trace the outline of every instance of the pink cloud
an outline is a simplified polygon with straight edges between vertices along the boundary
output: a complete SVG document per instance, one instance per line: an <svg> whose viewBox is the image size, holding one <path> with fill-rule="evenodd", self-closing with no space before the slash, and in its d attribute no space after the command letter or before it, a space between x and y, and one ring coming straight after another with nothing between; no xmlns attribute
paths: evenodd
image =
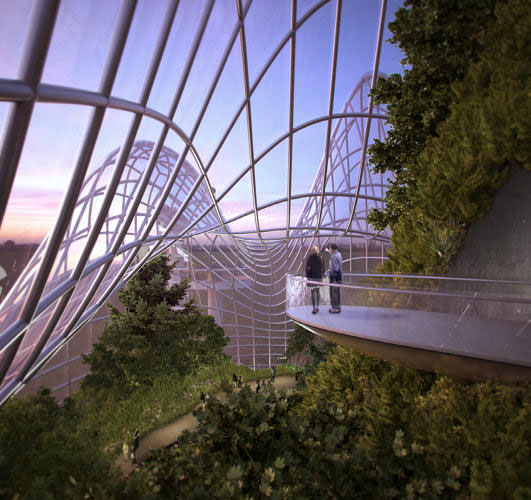
<svg viewBox="0 0 531 500"><path fill-rule="evenodd" d="M6 213L0 231L0 241L10 239L20 242L38 242L42 240L51 227L57 215L57 211L61 201L62 192L58 190L50 191L44 191L32 188L18 188L13 191L9 200Z"/></svg>

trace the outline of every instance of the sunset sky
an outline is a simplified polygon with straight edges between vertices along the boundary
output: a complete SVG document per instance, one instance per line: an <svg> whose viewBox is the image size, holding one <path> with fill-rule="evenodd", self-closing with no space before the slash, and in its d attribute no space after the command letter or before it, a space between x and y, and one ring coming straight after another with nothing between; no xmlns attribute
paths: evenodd
<svg viewBox="0 0 531 500"><path fill-rule="evenodd" d="M39 242L52 227L87 127L90 109L84 106L36 103L0 235L0 243L8 239L24 242ZM41 82L96 91L119 7L117 0L64 0L61 5ZM327 113L336 2L332 1L323 7L297 32L294 117L295 126ZM362 0L343 0L334 108L339 113L352 89L364 73L372 70L381 2ZM235 1L217 0L174 121L186 134L190 134L236 20ZM290 47L287 43L251 98L255 157L288 129ZM164 0L144 0L139 2L124 54L112 92L115 96L135 101L138 97L166 5ZM240 43L237 39L194 142L203 163L208 164L215 148L244 98ZM204 1L182 1L147 105L163 113L167 113L202 12ZM245 23L251 86L266 61L290 28L290 2L286 0L254 0ZM15 79L32 10L32 0L0 0L0 78ZM250 163L245 109L210 169L209 178L218 195ZM322 122L296 135L294 141L293 194L307 193L324 153L326 125ZM257 164L258 205L286 195L288 143L284 141ZM108 154L120 146L132 117L130 113L108 109L91 161L89 172L97 167ZM220 204L226 219L252 208L249 173ZM387 73L401 71L399 50L385 43L380 62L380 71ZM137 139L156 141L162 124L144 117ZM285 215L285 206L279 205L261 216L265 225ZM171 131L165 145L180 154L184 142ZM0 130L4 127L10 103L0 102ZM316 1L298 1L298 16L303 15ZM395 0L388 3L386 25L401 2ZM387 29L383 39L391 37Z"/></svg>

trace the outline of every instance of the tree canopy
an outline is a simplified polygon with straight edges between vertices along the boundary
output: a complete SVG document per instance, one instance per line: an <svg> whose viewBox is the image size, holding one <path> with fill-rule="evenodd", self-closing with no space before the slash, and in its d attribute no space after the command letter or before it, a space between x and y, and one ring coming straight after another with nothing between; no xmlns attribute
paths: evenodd
<svg viewBox="0 0 531 500"><path fill-rule="evenodd" d="M390 41L399 47L404 55L402 62L405 68L403 75L395 74L379 79L372 93L377 104L386 105L390 128L385 142L376 140L369 150L369 160L374 172L391 173L394 177L387 191L385 210L372 210L368 221L377 229L382 229L397 222L402 212L411 206L410 194L423 170L420 157L428 138L436 136L438 125L447 118L450 104L454 96L451 85L463 79L471 63L476 61L484 47L483 38L493 20L494 0L449 0L442 2L435 0L406 0L403 7L396 12L394 21L388 25L393 36Z"/></svg>
<svg viewBox="0 0 531 500"><path fill-rule="evenodd" d="M320 365L303 393L279 392L270 387L260 395L246 388L236 394L228 387L226 401L211 398L200 413L198 431L186 433L171 450L163 450L135 476L129 491L138 495L154 494L164 499L177 495L189 498L417 498L524 498L531 493L531 466L528 460L531 442L531 394L529 387L498 384L494 382L470 383L407 368L400 365L379 360L339 347Z"/></svg>
<svg viewBox="0 0 531 500"><path fill-rule="evenodd" d="M118 297L124 307L123 311L111 305L111 320L90 354L83 357L92 372L83 380L82 389L87 390L115 390L117 394L125 394L136 387L151 384L160 374L175 373L177 377L190 373L202 364L209 364L224 357L223 348L227 342L222 328L217 325L212 317L200 313L192 303L187 303L180 309L175 309L185 296L189 283L185 280L168 287L172 269L167 256L159 256L148 263L132 278L125 289L119 292Z"/></svg>
<svg viewBox="0 0 531 500"><path fill-rule="evenodd" d="M110 468L110 461L103 456L93 433L88 433L82 424L83 412L68 400L60 407L47 389L41 389L40 393L20 399L12 397L0 410L0 498L81 498L88 492L102 498L109 495L115 486L121 489L118 477L113 475Z"/></svg>
<svg viewBox="0 0 531 500"><path fill-rule="evenodd" d="M435 2L427 1L411 2L410 10L400 11L393 26L394 38L406 51L406 61L412 65L403 76L393 75L387 80L379 81L375 94L379 102L388 102L391 127L386 143L376 143L371 150L371 161L377 171L392 171L395 179L386 195L387 206L383 212L371 212L369 220L378 230L391 224L393 247L387 268L396 272L445 272L450 261L460 248L469 225L482 217L489 211L494 193L510 173L511 167L517 165L531 170L531 98L531 10L526 0L512 0L495 2L489 1ZM435 51L420 39L414 42L416 37L427 31L437 33ZM435 27L440 23L446 27L444 32Z"/></svg>

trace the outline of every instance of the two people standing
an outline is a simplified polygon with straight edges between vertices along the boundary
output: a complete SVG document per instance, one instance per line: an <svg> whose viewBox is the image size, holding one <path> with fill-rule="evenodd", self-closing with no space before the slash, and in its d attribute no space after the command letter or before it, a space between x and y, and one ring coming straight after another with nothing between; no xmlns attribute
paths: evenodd
<svg viewBox="0 0 531 500"><path fill-rule="evenodd" d="M319 254L319 250L317 246L312 246L310 253L306 261L306 278L312 281L322 281L324 274L324 263L323 259ZM342 283L342 259L336 244L332 243L329 248L331 255L329 269L326 274L328 274L331 283ZM330 286L330 293L331 307L329 310L330 313L338 313L341 311L340 300L340 288L335 286ZM315 314L319 311L320 293L320 285L316 284L309 284L308 286L311 290L311 297L313 309L311 314Z"/></svg>

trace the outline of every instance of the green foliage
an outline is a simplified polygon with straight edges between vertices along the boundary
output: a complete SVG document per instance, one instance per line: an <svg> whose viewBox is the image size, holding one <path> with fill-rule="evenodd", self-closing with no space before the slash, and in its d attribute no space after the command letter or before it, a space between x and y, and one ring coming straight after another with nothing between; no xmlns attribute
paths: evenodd
<svg viewBox="0 0 531 500"><path fill-rule="evenodd" d="M92 353L83 357L92 371L83 381L82 387L85 392L113 391L115 395L125 396L138 387L152 385L157 377L170 373L178 377L192 372L199 366L219 361L224 357L223 348L227 342L223 332L211 316L200 314L198 310L189 303L181 310L172 309L183 299L188 287L188 280L183 281L168 288L172 267L165 256L159 256L146 264L130 282L125 290L120 291L118 297L125 307L123 311L111 306L111 323L107 325L98 343L94 344Z"/></svg>
<svg viewBox="0 0 531 500"><path fill-rule="evenodd" d="M356 412L360 410L360 406L365 398L365 391L371 389L370 378L371 374L381 373L388 364L384 361L372 359L363 355L353 356L352 350L339 345L331 354L326 362L322 364L314 375L308 378L304 401L300 407L307 411L315 408L321 396L325 395L328 401L335 404L344 404ZM365 361L369 359L373 360L370 364Z"/></svg>
<svg viewBox="0 0 531 500"><path fill-rule="evenodd" d="M374 94L378 102L387 103L392 127L385 143L376 143L371 149L371 162L377 172L393 171L395 179L386 195L386 208L383 212L372 211L368 221L379 230L391 224L394 250L385 268L390 272L443 273L463 242L467 226L488 212L494 192L508 176L511 164L531 168L530 130L531 90L530 48L531 18L528 0L492 1L477 0L438 2L422 0L406 3L411 7L398 12L396 21L390 26L394 34L393 41L403 49L410 67L402 77L395 75L379 82Z"/></svg>
<svg viewBox="0 0 531 500"><path fill-rule="evenodd" d="M171 422L183 415L191 412L200 402L200 393L214 394L220 391L225 383L232 380L232 374L241 375L244 382L250 382L252 386L257 378L264 379L270 377L270 370L266 369L254 371L245 366L236 365L229 359L224 359L215 364L199 366L194 372L183 377L177 375L173 372L157 375L150 386L139 386L132 391L127 398L116 399L112 393L107 393L107 398L84 399L83 393L76 395L76 399L82 407L84 424L93 432L97 431L99 446L111 453L120 453L124 442L131 442L134 430L138 428L142 436ZM277 376L294 373L292 369L279 365L277 369Z"/></svg>
<svg viewBox="0 0 531 500"><path fill-rule="evenodd" d="M188 287L188 281L186 280L175 284L168 288L168 283L171 277L171 273L176 264L169 264L169 257L164 255L160 255L147 263L141 268L133 279L128 282L127 288L118 292L118 298L128 311L135 311L139 308L139 303L145 303L149 307L153 308L164 301L171 307L176 306L184 297Z"/></svg>
<svg viewBox="0 0 531 500"><path fill-rule="evenodd" d="M257 394L245 388L239 394L230 394L224 403L214 399L208 402L203 413L199 415L200 424L196 433L185 434L174 449L161 451L157 459L140 472L142 479L133 483L142 485L136 495L145 495L155 491L160 498L184 497L189 498L272 498L281 499L297 498L352 497L359 488L359 476L352 474L362 457L351 455L343 444L354 439L341 424L345 417L340 410L316 412L301 419L293 410L301 397L292 391L281 393L272 389L266 389L265 394Z"/></svg>
<svg viewBox="0 0 531 500"><path fill-rule="evenodd" d="M376 229L382 229L397 222L402 213L412 206L410 193L415 186L425 167L419 159L427 139L437 135L437 126L446 119L453 96L451 84L463 79L470 64L477 59L483 48L483 36L492 22L495 0L407 0L396 13L395 21L388 25L393 35L391 42L397 45L404 53L403 65L407 67L403 75L393 74L386 79L379 79L373 93L377 104L386 104L391 127L385 142L376 141L369 151L371 163L375 172L393 172L394 178L386 195L386 208L382 211L371 211L369 221Z"/></svg>
<svg viewBox="0 0 531 500"><path fill-rule="evenodd" d="M306 329L296 325L291 333L287 345L286 356L292 360L296 365L304 366L305 370L311 372L324 360L336 345L332 342L322 339Z"/></svg>
<svg viewBox="0 0 531 500"><path fill-rule="evenodd" d="M531 492L531 388L490 382L473 384L402 367L339 347L318 368L304 393L275 391L273 387L258 395L249 387L236 394L226 382L227 399L221 402L213 396L199 413L198 432L186 432L172 449L160 449L153 460L137 470L125 482L109 472L109 458L103 458L101 442L108 442L111 431L120 434L119 426L141 427L141 435L162 424L169 415L172 401L186 401L181 410L196 405L201 391L213 394L235 371L250 380L267 375L225 362L218 367L205 367L182 381L182 386L170 385L170 379L136 391L130 400L115 401L111 407L98 406L90 402L83 409L68 399L62 409L45 393L22 400L12 399L2 410L0 422L0 483L3 495L46 498L206 498L396 498L527 498ZM119 438L117 448L131 435ZM124 404L130 404L131 414L124 410ZM159 404L146 396L159 397ZM141 398L139 407L132 406Z"/></svg>
<svg viewBox="0 0 531 500"><path fill-rule="evenodd" d="M528 460L531 442L531 391L529 387L510 386L491 382L471 384L377 360L340 347L321 364L302 396L293 393L282 394L268 389L263 396L247 389L236 395L230 392L226 401L210 400L199 417L200 423L197 432L185 434L173 450L163 450L130 484L129 494L143 496L154 492L158 497L215 498L323 498L327 497L370 498L418 497L435 498L525 498L531 490L531 466Z"/></svg>
<svg viewBox="0 0 531 500"><path fill-rule="evenodd" d="M463 473L468 481L472 497L508 498L517 491L531 493L531 465L528 460L531 442L531 395L530 388L499 384L494 382L467 384L445 377L440 377L429 393L415 401L414 416L409 427L410 436L421 436L429 468L449 468L454 464L464 463Z"/></svg>
<svg viewBox="0 0 531 500"><path fill-rule="evenodd" d="M223 384L231 378L233 372L242 376L243 380L253 382L257 377L264 378L269 376L269 370L254 371L226 359L214 366L202 366L193 374L180 378L173 375L160 376L155 379L153 385L136 388L129 398L116 400L109 392L106 399L83 399L83 393L79 393L59 406L46 389L34 396L28 396L22 399L12 398L0 409L0 497L12 497L17 494L22 498L124 498L125 486L120 476L113 472L112 465L116 454L121 453L124 441L131 443L134 429L138 427L143 436L189 412L200 403L200 392L214 394L220 391ZM282 365L277 368L277 375L291 374L292 370ZM135 488L133 478L128 488Z"/></svg>
<svg viewBox="0 0 531 500"><path fill-rule="evenodd" d="M268 388L263 396L246 387L236 394L229 393L225 402L212 398L199 415L199 427L197 433L187 433L180 438L178 447L171 450L161 450L156 461L150 463L142 473L145 494L153 491L163 498L204 498L209 495L218 498L241 498L251 494L280 498L287 493L287 489L278 489L277 484L284 484L292 469L287 467L296 451L285 440L294 429L289 426L288 417L289 411L300 399L296 393L281 394Z"/></svg>
<svg viewBox="0 0 531 500"><path fill-rule="evenodd" d="M102 491L111 492L113 488L119 486L118 478L111 474L109 461L105 458L95 443L94 435L85 433L80 423L83 417L76 407L67 400L61 408L46 390L41 390L38 394L21 399L12 397L0 410L0 494L2 498L19 496L23 498L81 498L87 491L102 498Z"/></svg>
<svg viewBox="0 0 531 500"><path fill-rule="evenodd" d="M485 47L477 62L472 63L464 80L452 85L454 99L449 108L449 116L437 128L438 135L427 139L419 156L419 167L414 187L408 190L409 207L392 226L394 250L390 264L395 271L408 272L444 272L461 244L467 226L487 213L490 208L493 194L509 174L511 165L520 165L531 170L531 69L529 62L531 55L531 15L528 2L524 0L512 0L506 4L500 2L495 9L495 20L483 37Z"/></svg>
<svg viewBox="0 0 531 500"><path fill-rule="evenodd" d="M201 315L190 303L180 312L170 308L183 298L188 283L182 283L168 289L167 284L171 269L166 258L157 258L140 272L120 295L125 310L112 309L112 318L94 352L87 357L94 371L78 393L60 408L47 391L24 399L12 399L0 410L0 496L20 495L24 498L123 498L126 493L121 479L112 473L112 465L124 442L131 443L134 429L145 435L189 412L199 404L201 392L215 394L236 374L246 381L269 377L270 369L254 371L235 364L221 352L226 342L223 333L210 316ZM279 365L276 375L291 374L293 370ZM135 488L135 479L131 479L129 488Z"/></svg>
<svg viewBox="0 0 531 500"><path fill-rule="evenodd" d="M420 494L430 497L438 497L446 490L446 495L479 498L523 498L531 492L531 465L528 459L531 443L531 387L508 385L492 382L470 383L411 369L366 356L344 348L338 348L309 381L301 411L305 413L317 411L324 401L343 407L346 412L353 415L351 431L360 437L355 446L372 464L366 481L373 482L373 499L388 496L414 496Z"/></svg>

